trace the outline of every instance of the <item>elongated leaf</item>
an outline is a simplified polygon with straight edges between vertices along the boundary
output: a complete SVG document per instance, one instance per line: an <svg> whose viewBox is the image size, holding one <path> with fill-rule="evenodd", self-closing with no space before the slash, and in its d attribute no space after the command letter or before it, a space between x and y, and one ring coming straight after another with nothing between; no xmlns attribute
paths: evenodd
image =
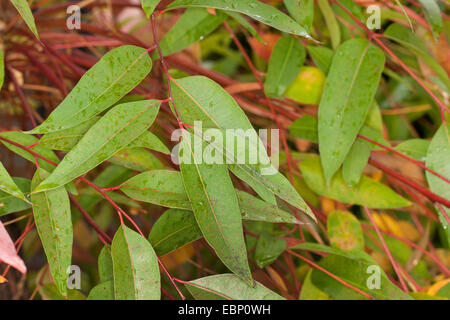
<svg viewBox="0 0 450 320"><path fill-rule="evenodd" d="M101 282L106 282L110 280L113 280L113 263L111 253L111 248L107 246L104 246L100 252L98 259L98 270L100 281Z"/></svg>
<svg viewBox="0 0 450 320"><path fill-rule="evenodd" d="M206 128L237 129L232 131L227 130L225 135L230 134L244 142L248 139L254 143L245 143L245 155L241 155L241 159L236 158L236 153L233 148L229 151L219 144L211 143L211 146L225 154L231 172L247 183L266 201L275 204L274 194L313 217L310 209L285 177L275 170L271 165L261 141L251 125L248 119L232 97L215 82L205 77L195 76L176 80L172 78L172 88L174 101L182 119L185 123L192 124L197 121L201 121L201 125ZM249 166L247 160L251 155L250 151L257 151L257 163ZM262 169L270 171L271 175L263 175ZM211 93L205 96L204 92Z"/></svg>
<svg viewBox="0 0 450 320"><path fill-rule="evenodd" d="M443 27L443 23L440 9L438 3L434 0L419 0L420 4L421 4L423 9L424 9L425 16L429 23L433 32L433 37L434 35L435 39L439 38L439 35Z"/></svg>
<svg viewBox="0 0 450 320"><path fill-rule="evenodd" d="M197 163L193 149L194 145L193 140L193 136L184 130L180 153L187 152L192 156L190 163L180 161L180 169L182 176L184 185L198 224L206 240L214 249L219 257L226 266L250 285L254 284L253 283L250 270L247 259L245 242L244 238L240 211L236 194L232 182L225 164L210 165L201 163Z"/></svg>
<svg viewBox="0 0 450 320"><path fill-rule="evenodd" d="M327 229L329 238L332 246L345 251L364 251L364 237L363 232L361 226L359 222L350 212L342 211L334 211L328 216L327 223Z"/></svg>
<svg viewBox="0 0 450 320"><path fill-rule="evenodd" d="M384 272L374 261L368 262L364 260L359 260L339 255L331 255L321 259L320 266L332 273L353 286L369 294L376 299L387 300L412 300L412 298L395 285L389 280ZM336 299L341 300L355 300L366 299L364 296L346 287L326 274L317 269L312 271L311 280L314 285ZM380 279L379 283L381 287L377 288L369 287L370 276L373 275L373 267L379 273Z"/></svg>
<svg viewBox="0 0 450 320"><path fill-rule="evenodd" d="M330 49L326 47L308 45L307 49L316 66L326 74L328 74L331 63L333 58L334 52Z"/></svg>
<svg viewBox="0 0 450 320"><path fill-rule="evenodd" d="M427 154L426 166L431 169L439 173L448 179L450 179L450 124L442 124L441 126L434 136L429 146ZM426 177L431 191L446 199L450 199L450 189L449 184L445 181L427 171L426 172ZM440 219L443 223L443 228L447 235L448 240L450 244L450 232L447 219L443 215L439 207L438 210ZM450 216L450 208L443 207L447 216Z"/></svg>
<svg viewBox="0 0 450 320"><path fill-rule="evenodd" d="M280 97L291 83L297 76L303 64L306 57L306 51L302 44L294 37L282 37L277 42L270 57L265 84L265 91L268 97Z"/></svg>
<svg viewBox="0 0 450 320"><path fill-rule="evenodd" d="M87 300L114 300L114 285L112 280L110 280L99 284L90 290Z"/></svg>
<svg viewBox="0 0 450 320"><path fill-rule="evenodd" d="M343 203L364 205L371 208L393 208L410 206L410 202L394 192L392 189L367 177L363 176L358 184L352 187L348 186L343 179L340 171L336 174L330 182L326 185L325 177L318 157L313 157L300 163L300 167L308 187L318 194L343 202Z"/></svg>
<svg viewBox="0 0 450 320"><path fill-rule="evenodd" d="M399 24L391 24L386 30L384 34L386 37L400 44L410 50L418 57L421 59L432 69L447 88L447 90L450 90L450 80L448 75L443 67L438 63L434 57L430 55L429 51L424 43L410 30L406 27Z"/></svg>
<svg viewBox="0 0 450 320"><path fill-rule="evenodd" d="M49 265L52 276L59 291L63 295L67 295L67 271L71 264L73 233L70 207L70 203L67 191L63 186L56 189L31 195L31 199L33 203L33 214L36 225ZM49 174L42 169L38 169L33 178L31 186L33 189Z"/></svg>
<svg viewBox="0 0 450 320"><path fill-rule="evenodd" d="M134 199L166 207L179 209L192 210L192 207L184 187L182 178L180 172L168 170L152 170L135 176L122 184L121 189L126 195ZM300 222L291 214L272 204L259 199L243 191L235 190L237 195L241 213L244 220L261 221L276 223L288 223L299 224Z"/></svg>
<svg viewBox="0 0 450 320"><path fill-rule="evenodd" d="M39 185L34 192L38 192L55 188L64 184L74 179L87 172L109 158L124 147L150 127L154 120L159 110L160 101L154 100L147 100L145 101L131 102L116 106L107 113L87 132L76 146L67 154L63 160L48 178Z"/></svg>
<svg viewBox="0 0 450 320"><path fill-rule="evenodd" d="M118 101L143 80L149 73L152 67L152 62L145 49L129 45L125 45L112 50L103 56L101 60L85 73L78 83L68 95L49 116L42 124L31 131L34 133L47 133L61 130L73 127L90 119Z"/></svg>
<svg viewBox="0 0 450 320"><path fill-rule="evenodd" d="M27 0L10 0L17 10L29 28L38 39L39 39L39 37L32 12L28 4Z"/></svg>
<svg viewBox="0 0 450 320"><path fill-rule="evenodd" d="M12 213L22 211L31 207L30 202L26 202L20 199L2 191L0 191L0 216L6 215ZM13 177L13 181L19 188L24 195L30 192L30 187L31 181L25 178Z"/></svg>
<svg viewBox="0 0 450 320"><path fill-rule="evenodd" d="M9 265L13 267L22 273L25 274L27 270L25 264L22 259L18 256L15 245L9 235L2 222L0 220L0 261Z"/></svg>
<svg viewBox="0 0 450 320"><path fill-rule="evenodd" d="M80 141L83 136L101 117L95 117L78 125L74 127L67 129L53 132L43 135L39 141L39 145L54 150L69 151Z"/></svg>
<svg viewBox="0 0 450 320"><path fill-rule="evenodd" d="M308 140L317 144L318 140L317 123L317 118L310 115L304 115L293 122L289 128L290 134L295 137Z"/></svg>
<svg viewBox="0 0 450 320"><path fill-rule="evenodd" d="M264 268L266 266L271 264L283 253L286 248L286 241L273 236L263 231L258 239L255 251L255 260L257 264L260 268Z"/></svg>
<svg viewBox="0 0 450 320"><path fill-rule="evenodd" d="M140 0L141 4L142 7L145 13L147 18L149 18L153 12L160 1L161 0Z"/></svg>
<svg viewBox="0 0 450 320"><path fill-rule="evenodd" d="M232 11L239 12L268 25L285 32L309 38L311 38L303 26L301 26L288 16L271 6L258 1L250 0L176 0L165 8L168 10L184 7L203 7L221 9L228 11Z"/></svg>
<svg viewBox="0 0 450 320"><path fill-rule="evenodd" d="M1 162L0 163L0 190L9 194L15 197L23 200L27 202L28 202L28 200L17 185L15 183Z"/></svg>
<svg viewBox="0 0 450 320"><path fill-rule="evenodd" d="M213 31L226 19L226 15L219 11L214 15L202 8L189 8L181 17L177 22L167 33L163 38L160 43L163 56L167 56L187 48L194 43L202 39ZM158 57L157 51L154 57Z"/></svg>
<svg viewBox="0 0 450 320"><path fill-rule="evenodd" d="M196 300L283 300L285 299L257 282L255 282L255 286L251 287L237 276L230 274L221 274L198 279L185 283L186 287Z"/></svg>
<svg viewBox="0 0 450 320"><path fill-rule="evenodd" d="M190 211L175 209L166 210L155 223L152 228L148 238L158 256L162 256L171 252L185 245L203 237L203 235L197 224L196 220L192 212Z"/></svg>
<svg viewBox="0 0 450 320"><path fill-rule="evenodd" d="M114 281L114 295L116 300L159 300L161 295L160 274L157 258L153 249L149 242L140 235L122 224L115 234L111 247L111 251L113 263Z"/></svg>
<svg viewBox="0 0 450 320"><path fill-rule="evenodd" d="M346 157L343 163L342 170L342 175L345 182L349 185L353 186L357 184L360 180L363 170L367 164L370 156L371 148L371 144L366 141L362 141L362 139L356 139L353 144Z"/></svg>
<svg viewBox="0 0 450 320"><path fill-rule="evenodd" d="M119 151L112 157L107 160L114 164L133 170L141 172L156 169L162 169L164 166L159 159L147 150L143 148L128 148L128 147Z"/></svg>
<svg viewBox="0 0 450 320"><path fill-rule="evenodd" d="M428 140L420 139L411 139L403 142L399 144L395 147L396 150L416 160L421 161L425 161L427 157L427 151L429 148L430 143Z"/></svg>
<svg viewBox="0 0 450 320"><path fill-rule="evenodd" d="M304 26L307 31L311 30L314 18L314 0L304 0L300 1L296 0L285 0L283 1L289 13L300 25Z"/></svg>
<svg viewBox="0 0 450 320"><path fill-rule="evenodd" d="M336 50L340 44L341 40L341 37L340 28L332 8L330 5L328 0L318 0L317 2L320 9L324 17L331 40L333 50L337 51Z"/></svg>
<svg viewBox="0 0 450 320"><path fill-rule="evenodd" d="M4 69L5 71L4 64L4 53L2 49L0 47L0 89L1 91L4 81Z"/></svg>
<svg viewBox="0 0 450 320"><path fill-rule="evenodd" d="M309 271L302 285L302 288L300 294L299 300L331 300L329 295L316 287L312 282L311 279L312 270L309 270Z"/></svg>
<svg viewBox="0 0 450 320"><path fill-rule="evenodd" d="M170 150L167 147L156 135L151 132L147 131L145 131L128 145L127 148L132 148L141 147L146 148L166 154L170 154Z"/></svg>
<svg viewBox="0 0 450 320"><path fill-rule="evenodd" d="M323 95L319 106L318 121L319 147L326 180L328 182L343 162L364 122L375 95L384 65L385 58L382 51L364 39L351 39L341 45L335 55L326 81Z"/></svg>

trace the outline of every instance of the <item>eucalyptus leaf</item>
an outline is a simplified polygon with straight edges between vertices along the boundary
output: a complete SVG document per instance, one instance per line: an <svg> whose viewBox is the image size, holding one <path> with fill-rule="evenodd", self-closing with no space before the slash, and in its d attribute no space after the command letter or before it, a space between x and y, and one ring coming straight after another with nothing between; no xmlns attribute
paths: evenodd
<svg viewBox="0 0 450 320"><path fill-rule="evenodd" d="M10 0L17 10L29 28L38 39L39 39L39 37L34 18L31 10L27 1L28 0Z"/></svg>
<svg viewBox="0 0 450 320"><path fill-rule="evenodd" d="M276 9L274 7L258 1L250 0L176 0L167 6L166 10L170 10L185 7L202 7L220 9L228 11L235 11L247 15L252 18L277 29L284 32L302 36L306 38L311 38L305 28L297 23L287 15Z"/></svg>
<svg viewBox="0 0 450 320"><path fill-rule="evenodd" d="M156 255L152 247L148 241L140 235L122 224L115 234L111 247L111 251L113 264L114 280L114 296L116 300L159 300L161 296L160 272Z"/></svg>
<svg viewBox="0 0 450 320"><path fill-rule="evenodd" d="M28 200L20 189L16 184L7 171L4 166L2 162L0 162L0 190L4 192L22 200L26 202L30 202Z"/></svg>
<svg viewBox="0 0 450 320"><path fill-rule="evenodd" d="M6 215L11 213L18 212L25 210L31 207L30 202L26 202L5 192L0 191L0 216ZM31 181L28 179L17 177L13 177L14 184L15 183L24 195L30 193L30 187Z"/></svg>
<svg viewBox="0 0 450 320"><path fill-rule="evenodd" d="M364 122L374 98L379 83L385 60L383 52L365 39L351 39L341 45L334 56L326 82L319 108L318 117L318 125L319 147L326 180L328 182L343 162Z"/></svg>
<svg viewBox="0 0 450 320"><path fill-rule="evenodd" d="M152 67L152 62L146 49L130 45L126 45L114 49L105 54L94 66L87 71L68 95L48 117L42 124L32 130L33 134L42 134L61 130L73 127L92 118L117 102L141 82L149 73Z"/></svg>
<svg viewBox="0 0 450 320"><path fill-rule="evenodd" d="M186 287L196 300L283 300L285 299L257 282L255 282L255 286L251 287L237 276L230 274L220 274L198 279L185 283Z"/></svg>
<svg viewBox="0 0 450 320"><path fill-rule="evenodd" d="M406 207L412 204L405 199L383 184L375 181L367 177L362 176L358 184L352 187L347 185L343 179L340 170L327 185L324 174L321 166L319 157L311 157L311 158L301 162L300 167L308 187L318 194L324 196L337 200L344 203L364 205L370 208L378 208L380 209Z"/></svg>
<svg viewBox="0 0 450 320"><path fill-rule="evenodd" d="M109 158L139 136L151 126L159 110L160 101L156 100L143 100L145 101L132 102L119 105L115 107L108 112L95 124L88 131L74 148L67 154L63 160L47 179L40 184L33 192L38 192L55 188L69 182L87 172Z"/></svg>
<svg viewBox="0 0 450 320"><path fill-rule="evenodd" d="M282 37L277 42L272 52L269 62L264 89L267 96L270 97L280 97L285 92L287 88L297 76L303 64L306 57L306 51L302 44L294 37Z"/></svg>
<svg viewBox="0 0 450 320"><path fill-rule="evenodd" d="M140 0L141 4L147 18L149 18L153 12L160 1L161 0Z"/></svg>
<svg viewBox="0 0 450 320"><path fill-rule="evenodd" d="M51 273L57 288L62 295L67 296L67 281L68 275L67 271L71 264L73 236L73 232L70 207L70 201L66 189L62 186L51 190L31 195L31 199L33 203L33 213L34 219L47 259ZM42 169L38 169L35 174L30 187L34 188L49 175Z"/></svg>
<svg viewBox="0 0 450 320"><path fill-rule="evenodd" d="M180 169L186 191L199 227L205 238L225 265L232 271L239 276L246 282L252 286L253 282L247 259L246 249L240 211L236 194L232 182L225 164L218 164L214 165L198 163L194 157L193 144L193 137L186 130L183 135L182 146L179 152L186 152L192 155L191 162L180 162Z"/></svg>

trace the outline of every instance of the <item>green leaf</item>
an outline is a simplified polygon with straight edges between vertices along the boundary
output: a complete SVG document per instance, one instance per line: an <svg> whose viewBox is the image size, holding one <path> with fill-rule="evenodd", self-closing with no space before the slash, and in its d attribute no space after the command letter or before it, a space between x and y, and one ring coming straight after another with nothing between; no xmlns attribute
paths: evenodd
<svg viewBox="0 0 450 320"><path fill-rule="evenodd" d="M114 300L114 284L112 280L108 280L110 281L103 282L92 288L88 295L87 300Z"/></svg>
<svg viewBox="0 0 450 320"><path fill-rule="evenodd" d="M193 149L193 136L184 130L180 154L180 159L183 157L181 153L187 152L190 157L190 162L180 161L180 169L186 191L192 206L193 211L198 224L206 240L216 252L218 256L227 267L252 286L253 282L247 259L246 249L240 211L236 194L232 182L225 164L218 164L212 165L201 163L197 163Z"/></svg>
<svg viewBox="0 0 450 320"><path fill-rule="evenodd" d="M315 64L320 70L326 74L328 74L332 61L334 53L333 50L330 49L326 47L308 45L307 48L308 51Z"/></svg>
<svg viewBox="0 0 450 320"><path fill-rule="evenodd" d="M311 279L312 270L309 270L309 271L302 285L302 288L300 294L299 300L331 300L329 295L316 287L312 282Z"/></svg>
<svg viewBox="0 0 450 320"><path fill-rule="evenodd" d="M259 268L263 268L268 265L272 264L285 250L287 246L285 240L275 237L266 232L263 232L258 239L256 246L255 253L255 261Z"/></svg>
<svg viewBox="0 0 450 320"><path fill-rule="evenodd" d="M193 124L197 121L201 121L202 126L206 128L233 129L242 129L254 139L257 135L248 119L236 102L223 88L213 81L208 78L201 76L194 76L181 79L172 79L172 92L175 104L184 123ZM297 204L304 208L305 206L301 199L286 179L277 175L263 177L259 176L255 176L255 171L254 167L245 166L235 159L236 165L230 165L229 168L236 176L247 183L265 200L275 204L274 191L276 187L286 189L279 195L284 199L288 198L288 202ZM267 153L259 152L260 157L258 157L259 162L268 163ZM262 144L258 137L256 145L263 149ZM203 92L210 92L207 96ZM275 179L279 181L270 181ZM282 185L275 185L279 183Z"/></svg>
<svg viewBox="0 0 450 320"><path fill-rule="evenodd" d="M383 52L365 39L353 39L347 41L340 46L335 55L326 81L323 95L319 106L318 123L319 149L327 183L343 162L364 122L374 98L379 83L385 60Z"/></svg>
<svg viewBox="0 0 450 320"><path fill-rule="evenodd" d="M128 196L134 199L155 204L166 207L191 210L191 205L185 190L180 172L169 170L151 170L137 175L128 180L121 185L121 190Z"/></svg>
<svg viewBox="0 0 450 320"><path fill-rule="evenodd" d="M100 282L107 282L105 281L113 280L113 263L111 253L111 248L108 246L104 246L101 250L98 259L98 271Z"/></svg>
<svg viewBox="0 0 450 320"><path fill-rule="evenodd" d="M196 300L284 300L284 298L263 286L263 285L255 281L255 286L251 287L237 276L230 274L220 274L197 279L184 284L186 287Z"/></svg>
<svg viewBox="0 0 450 320"><path fill-rule="evenodd" d="M330 241L330 243L332 246L345 251L364 251L364 237L363 232L361 226L359 222L354 215L349 212L343 211L334 211L329 214L327 221L327 230Z"/></svg>
<svg viewBox="0 0 450 320"><path fill-rule="evenodd" d="M439 78L444 84L449 91L450 89L450 80L445 70L436 60L431 54L430 56L429 50L423 42L410 30L406 27L402 25L394 23L389 26L384 33L384 36L400 44L406 48L410 50L418 57L426 63L436 74Z"/></svg>
<svg viewBox="0 0 450 320"><path fill-rule="evenodd" d="M38 39L39 39L39 37L32 12L28 4L27 0L10 0L11 2L15 7L29 28Z"/></svg>
<svg viewBox="0 0 450 320"><path fill-rule="evenodd" d="M330 5L328 0L318 0L317 3L322 13L326 23L328 31L330 34L331 41L333 49L333 50L337 51L336 50L340 44L341 40L341 37L340 28L332 8Z"/></svg>
<svg viewBox="0 0 450 320"><path fill-rule="evenodd" d="M71 264L73 235L69 196L66 190L63 186L52 190L36 194L32 194L31 198L33 205L33 214L36 225L49 265L52 276L60 293L65 296L67 295L67 280L68 276L67 271ZM34 188L49 175L42 169L38 169L35 174L30 187Z"/></svg>
<svg viewBox="0 0 450 320"><path fill-rule="evenodd" d="M151 15L160 1L161 0L140 0L141 4L142 7L145 13L147 18L150 18Z"/></svg>
<svg viewBox="0 0 450 320"><path fill-rule="evenodd" d="M285 0L283 1L290 15L294 18L296 22L305 27L308 32L311 30L314 18L314 0L304 0L300 1L296 0Z"/></svg>
<svg viewBox="0 0 450 320"><path fill-rule="evenodd" d="M58 290L54 283L50 283L49 284L43 285L38 287L39 294L40 294L43 300L84 300L87 298L78 290L67 290L67 296L63 296Z"/></svg>
<svg viewBox="0 0 450 320"><path fill-rule="evenodd" d="M161 295L160 272L156 255L152 247L148 241L140 235L122 224L115 234L111 247L111 251L113 263L114 281L114 295L116 300L159 300Z"/></svg>
<svg viewBox="0 0 450 320"><path fill-rule="evenodd" d="M109 158L124 147L150 127L154 120L159 110L160 101L156 100L143 100L145 101L132 102L119 105L115 107L108 112L94 125L89 130L75 147L67 154L63 160L48 178L39 185L33 192L38 192L55 188L69 182L94 168L101 163Z"/></svg>
<svg viewBox="0 0 450 320"><path fill-rule="evenodd" d="M7 193L0 191L0 216L6 215L12 213L22 211L31 207L30 203L24 201ZM14 184L15 183L24 195L30 192L30 187L31 181L25 178L13 177Z"/></svg>
<svg viewBox="0 0 450 320"><path fill-rule="evenodd" d="M167 147L156 135L151 132L147 131L143 133L131 142L127 147L128 148L134 148L141 147L150 149L165 154L170 154L170 150Z"/></svg>
<svg viewBox="0 0 450 320"><path fill-rule="evenodd" d="M411 297L391 282L387 277L383 270L373 261L369 262L362 259L355 259L341 255L331 255L322 259L319 264L323 268L355 287L369 294L376 299L389 300L411 300ZM340 300L355 300L366 299L364 296L345 286L336 280L319 270L313 270L311 277L312 282L316 287L325 292L334 298ZM369 278L373 273L369 267L378 268L380 279L380 288L370 289L368 285L370 280Z"/></svg>
<svg viewBox="0 0 450 320"><path fill-rule="evenodd" d="M282 37L277 42L272 52L269 62L265 85L265 93L270 97L280 97L285 92L287 88L297 76L303 64L306 57L306 51L302 44L295 37Z"/></svg>
<svg viewBox="0 0 450 320"><path fill-rule="evenodd" d="M436 40L438 39L441 31L443 27L443 23L440 8L438 4L435 0L419 0L420 4L421 4L423 9L424 9L425 16L430 25L433 32L433 35Z"/></svg>
<svg viewBox="0 0 450 320"><path fill-rule="evenodd" d="M288 16L280 11L271 6L258 1L250 0L176 0L167 6L166 10L170 10L185 7L202 7L219 9L237 12L244 14L256 20L273 27L281 31L305 37L306 38L311 38L305 28L300 25Z"/></svg>
<svg viewBox="0 0 450 320"><path fill-rule="evenodd" d="M2 49L0 47L0 91L1 91L4 81L4 74L5 76L4 69L5 71L4 64L4 53Z"/></svg>
<svg viewBox="0 0 450 320"><path fill-rule="evenodd" d="M188 8L186 11L177 22L166 34L160 41L160 46L163 56L167 56L187 48L194 43L202 39L213 31L226 19L226 15L219 11L214 15L210 13L205 9L201 8ZM153 58L160 57L156 51Z"/></svg>
<svg viewBox="0 0 450 320"><path fill-rule="evenodd" d="M342 174L344 181L348 184L352 186L356 185L360 180L363 170L367 164L370 156L371 150L371 144L368 142L361 139L356 139L353 144L346 157L343 163L342 170Z"/></svg>
<svg viewBox="0 0 450 320"><path fill-rule="evenodd" d="M42 124L32 130L34 134L42 134L65 129L73 127L92 118L106 109L118 101L140 83L149 73L152 67L152 62L145 49L130 45L126 45L114 49L105 54L92 68L87 71L68 95L48 117Z"/></svg>
<svg viewBox="0 0 450 320"><path fill-rule="evenodd" d="M185 245L203 237L203 235L197 224L196 220L192 212L190 211L175 209L169 209L164 212L153 225L148 238L158 256L163 256Z"/></svg>
<svg viewBox="0 0 450 320"><path fill-rule="evenodd" d="M289 131L291 135L297 138L305 139L310 141L316 143L318 142L317 121L316 117L309 115L304 115L293 122L289 128Z"/></svg>
<svg viewBox="0 0 450 320"><path fill-rule="evenodd" d="M208 142L212 148L226 156L229 168L236 176L247 183L265 200L274 204L276 195L301 210L315 219L314 215L298 193L284 176L275 170L271 164L264 147L256 132L251 125L248 119L232 97L221 87L213 81L205 77L196 76L173 80L172 93L179 113L184 123L196 125L194 129L195 135ZM213 139L218 132L210 129L217 128L221 131L220 136L232 141L225 143L219 139ZM256 164L248 164L248 159L253 155L257 155ZM235 152L235 146L239 148L240 143L244 142L245 147ZM209 129L202 133L202 126ZM232 144L234 148L228 148L228 143ZM214 136L207 136L209 132ZM211 93L205 96L204 92ZM226 129L238 129L236 130L224 130Z"/></svg>
<svg viewBox="0 0 450 320"><path fill-rule="evenodd" d="M319 157L312 157L300 163L300 167L308 187L318 194L331 198L344 203L351 204L365 205L370 208L378 208L380 209L406 207L411 203L396 193L390 188L367 177L362 176L359 183L352 187L348 186L343 179L341 171L339 171L328 184L326 184L325 177L321 166Z"/></svg>
<svg viewBox="0 0 450 320"><path fill-rule="evenodd" d="M5 168L2 162L0 162L0 190L11 195L15 197L23 200L28 203L28 200L17 185L15 183Z"/></svg>
<svg viewBox="0 0 450 320"><path fill-rule="evenodd" d="M68 129L53 132L43 135L39 141L39 145L53 150L70 151L79 141L83 136L101 117L95 117L76 126Z"/></svg>
<svg viewBox="0 0 450 320"><path fill-rule="evenodd" d="M128 196L137 200L171 208L175 208L189 210L193 209L186 193L180 172L169 170L152 170L135 176L125 182L121 186L121 190ZM237 196L243 220L262 221L276 223L289 223L298 224L300 223L295 216L287 212L272 204L259 199L245 192L239 190L235 190Z"/></svg>
<svg viewBox="0 0 450 320"><path fill-rule="evenodd" d="M411 139L403 142L399 144L395 147L396 150L416 160L421 161L426 161L427 155L427 150L429 149L430 141L422 139Z"/></svg>
<svg viewBox="0 0 450 320"><path fill-rule="evenodd" d="M428 148L427 155L426 166L450 180L450 124L442 124L441 126L435 134ZM427 171L426 172L426 177L431 191L446 199L450 199L450 188L447 182ZM450 231L447 220L443 215L439 208L437 210L445 232L447 235L448 241L450 244ZM443 207L447 215L450 216L450 208Z"/></svg>
<svg viewBox="0 0 450 320"><path fill-rule="evenodd" d="M373 260L370 255L369 255L363 251L345 251L338 248L328 246L317 243L304 242L304 243L299 244L289 248L295 250L304 250L309 251L326 253L330 254L335 255L357 260L361 260L369 263L374 261Z"/></svg>
<svg viewBox="0 0 450 320"><path fill-rule="evenodd" d="M107 160L114 164L136 171L146 171L154 169L160 169L164 167L158 158L147 150L143 148L128 148L128 147L119 151L112 157Z"/></svg>

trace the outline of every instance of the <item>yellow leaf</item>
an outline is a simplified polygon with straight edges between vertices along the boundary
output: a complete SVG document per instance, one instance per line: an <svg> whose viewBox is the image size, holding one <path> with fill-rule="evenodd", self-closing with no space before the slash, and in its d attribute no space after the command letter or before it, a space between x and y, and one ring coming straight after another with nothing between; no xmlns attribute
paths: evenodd
<svg viewBox="0 0 450 320"><path fill-rule="evenodd" d="M8 282L8 280L2 276L0 274L0 284L2 284Z"/></svg>
<svg viewBox="0 0 450 320"><path fill-rule="evenodd" d="M161 259L163 263L168 270L171 270L184 263L188 260L194 255L195 251L192 245L193 244L188 244L162 257Z"/></svg>
<svg viewBox="0 0 450 320"><path fill-rule="evenodd" d="M321 206L323 213L325 213L327 215L332 212L335 211L335 205L334 200L325 197L321 197Z"/></svg>
<svg viewBox="0 0 450 320"><path fill-rule="evenodd" d="M444 280L442 280L434 284L428 289L427 293L430 295L435 296L440 289L450 282L450 278Z"/></svg>
<svg viewBox="0 0 450 320"><path fill-rule="evenodd" d="M416 227L411 223L408 221L403 220L399 220L398 223L399 227L405 238L407 238L409 240L414 242L419 240L421 235L420 234Z"/></svg>

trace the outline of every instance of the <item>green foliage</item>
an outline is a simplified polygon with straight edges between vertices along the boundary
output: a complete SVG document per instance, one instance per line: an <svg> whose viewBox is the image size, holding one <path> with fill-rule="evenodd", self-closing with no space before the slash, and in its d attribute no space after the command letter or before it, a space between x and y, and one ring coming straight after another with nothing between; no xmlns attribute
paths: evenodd
<svg viewBox="0 0 450 320"><path fill-rule="evenodd" d="M114 20L98 23L103 4L87 4L83 12L83 30L67 30L58 23L66 7L52 0L44 5L23 0L12 0L3 17L22 17L26 25L4 20L7 32L0 38L0 212L2 231L0 256L23 261L29 273L21 284L5 270L0 278L1 288L27 288L19 292L35 292L39 298L53 300L155 300L173 298L232 300L349 300L372 299L400 300L449 298L448 265L450 238L450 134L448 100L450 87L448 5L434 1L382 3L381 28L370 31L367 7L355 1L303 0L264 1L248 0L141 0L139 4L106 2ZM68 269L73 263L81 268L81 289L70 289ZM36 25L46 32L39 41ZM9 258L1 262L15 267Z"/></svg>

